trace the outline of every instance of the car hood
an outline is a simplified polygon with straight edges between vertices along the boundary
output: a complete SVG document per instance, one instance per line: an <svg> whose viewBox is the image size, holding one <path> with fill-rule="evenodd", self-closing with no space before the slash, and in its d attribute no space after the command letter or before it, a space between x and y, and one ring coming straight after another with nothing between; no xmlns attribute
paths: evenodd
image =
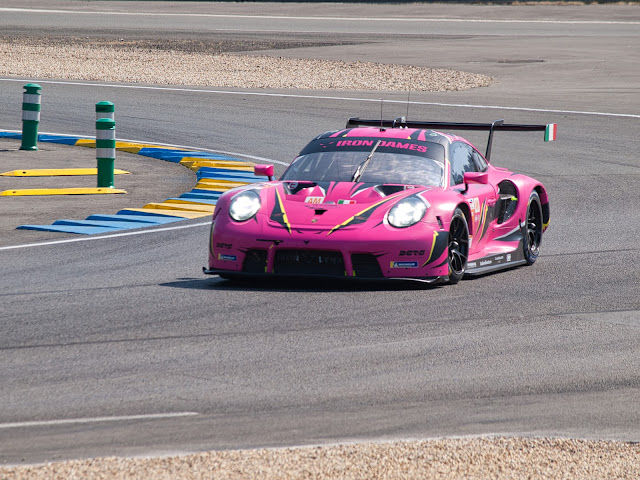
<svg viewBox="0 0 640 480"><path fill-rule="evenodd" d="M397 201L410 195L426 193L431 187L396 185L376 185L348 182L294 182L288 181L268 183L262 191L262 197L265 208L261 209L270 225L274 226L278 225L291 231L292 229L335 230L355 227L368 221L382 222L386 213Z"/></svg>

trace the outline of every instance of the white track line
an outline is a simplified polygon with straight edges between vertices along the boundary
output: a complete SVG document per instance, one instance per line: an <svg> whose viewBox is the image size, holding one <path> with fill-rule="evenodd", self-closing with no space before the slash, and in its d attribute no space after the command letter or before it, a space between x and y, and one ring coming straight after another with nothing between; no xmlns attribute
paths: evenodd
<svg viewBox="0 0 640 480"><path fill-rule="evenodd" d="M144 12L96 11L86 11L51 9L13 8L6 7L0 8L0 12L21 12L86 15L107 15L157 17L182 17L205 18L266 19L297 21L295 20L311 21L319 20L324 21L362 22L383 22L388 23L392 21L412 23L437 22L478 23L506 23L551 24L618 25L640 25L638 21L612 21L590 20L553 20L549 19L531 20L507 19L486 19L452 18L404 17L352 17L307 16L263 15L211 14L205 13L178 13Z"/></svg>
<svg viewBox="0 0 640 480"><path fill-rule="evenodd" d="M39 83L47 84L68 85L99 87L164 91L194 93L203 93L227 95L257 96L266 97L292 98L358 102L379 103L381 98L366 98L333 96L272 93L239 91L233 91L191 88L166 87L135 85L108 84L65 81L38 80ZM606 112L582 111L551 109L490 105L468 104L453 104L437 102L425 102L401 100L385 100L384 103L435 106L458 108L472 108L550 113L584 115L630 118L640 118L640 114L629 114ZM0 78L0 81L17 82L32 82L33 78L26 79Z"/></svg>
<svg viewBox="0 0 640 480"><path fill-rule="evenodd" d="M166 413L138 415L103 417L82 418L40 421L15 422L11 423L0 423L0 429L23 428L36 427L94 423L109 422L116 422L142 420L164 419L200 415L196 412L177 412L175 413Z"/></svg>
<svg viewBox="0 0 640 480"><path fill-rule="evenodd" d="M0 247L0 251L44 246L87 241L92 241L120 237L162 232L174 230L184 229L211 225L211 221L180 226L168 227L144 230L140 231L130 231L105 235L69 239L28 244Z"/></svg>

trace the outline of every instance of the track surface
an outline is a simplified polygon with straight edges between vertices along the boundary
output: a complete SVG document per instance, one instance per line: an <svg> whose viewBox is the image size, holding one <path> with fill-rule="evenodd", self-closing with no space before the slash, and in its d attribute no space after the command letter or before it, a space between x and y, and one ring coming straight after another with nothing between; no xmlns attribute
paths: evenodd
<svg viewBox="0 0 640 480"><path fill-rule="evenodd" d="M499 134L494 143L493 162L531 175L545 182L552 200L552 220L537 264L441 288L424 288L409 284L236 284L200 275L206 258L207 227L194 220L184 229L0 251L0 386L0 463L19 463L91 456L148 454L222 448L297 445L363 439L418 438L449 435L504 433L640 440L640 273L637 240L640 224L637 189L640 172L637 152L640 123L639 53L639 7L456 7L438 16L451 20L426 25L423 35L407 20L408 39L393 34L399 26L381 27L381 21L313 19L314 35L348 39L353 45L266 52L281 55L407 63L488 73L498 80L491 88L455 93L411 95L410 117L428 119L560 123L559 140L553 145L527 135ZM406 113L403 95L357 92L253 92L298 94L302 96L271 96L217 92L213 89L156 89L40 82L55 119L43 120L41 131L91 135L92 113L78 113L77 102L110 99L118 105L119 137L236 151L288 162L315 133L341 127L348 116L378 116L383 95L388 118ZM190 38L193 29L209 37L225 35L216 29L242 29L259 36L280 28L302 39L306 21L226 17L119 17L117 30L110 19L96 14L67 24L72 15L2 11L0 27L33 34L40 25L63 32L69 27L123 36L136 26L148 34ZM168 11L226 14L287 13L310 17L309 6L216 5L161 4ZM20 83L0 79L0 129L18 129ZM143 11L147 3L32 2L27 7ZM368 16L428 17L430 10L378 6ZM349 18L360 15L356 6L326 6L321 16ZM463 24L466 12L490 22ZM565 21L513 25L512 19Z"/></svg>

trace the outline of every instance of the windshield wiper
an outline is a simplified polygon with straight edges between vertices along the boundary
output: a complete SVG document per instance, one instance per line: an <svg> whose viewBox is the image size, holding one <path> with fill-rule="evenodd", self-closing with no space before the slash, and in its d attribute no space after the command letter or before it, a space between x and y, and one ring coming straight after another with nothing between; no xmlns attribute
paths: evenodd
<svg viewBox="0 0 640 480"><path fill-rule="evenodd" d="M352 182L357 182L360 178L364 172L381 142L379 139L368 156L362 163L360 163L352 177Z"/></svg>

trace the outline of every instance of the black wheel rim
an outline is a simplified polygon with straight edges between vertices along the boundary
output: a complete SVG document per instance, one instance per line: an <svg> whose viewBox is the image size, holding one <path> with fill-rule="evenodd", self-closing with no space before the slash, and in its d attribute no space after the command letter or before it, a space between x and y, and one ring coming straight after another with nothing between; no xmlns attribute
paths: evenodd
<svg viewBox="0 0 640 480"><path fill-rule="evenodd" d="M450 230L448 250L449 250L449 265L451 273L458 275L463 274L466 268L468 253L468 231L463 219L459 217L454 217L451 223Z"/></svg>
<svg viewBox="0 0 640 480"><path fill-rule="evenodd" d="M542 222L541 213L539 205L536 201L532 201L529 206L527 218L527 232L528 248L531 254L537 256L539 251L542 234Z"/></svg>

